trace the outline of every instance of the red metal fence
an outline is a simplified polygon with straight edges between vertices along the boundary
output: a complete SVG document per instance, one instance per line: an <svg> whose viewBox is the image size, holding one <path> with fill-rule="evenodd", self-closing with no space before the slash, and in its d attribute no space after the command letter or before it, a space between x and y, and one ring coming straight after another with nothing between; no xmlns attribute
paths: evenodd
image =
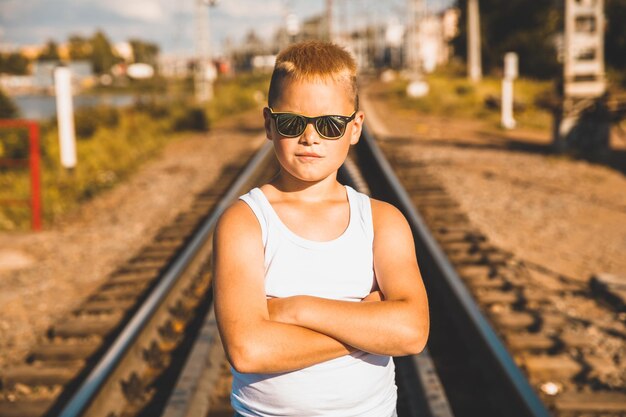
<svg viewBox="0 0 626 417"><path fill-rule="evenodd" d="M31 190L29 199L0 199L0 204L7 205L29 205L31 209L31 226L33 230L41 230L42 224L41 216L42 212L41 191L40 156L40 149L39 145L40 137L38 123L31 120L8 119L4 120L0 120L0 128L22 128L27 129L29 136L29 157L21 159L9 158L0 158L0 166L5 166L18 168L23 167L29 167L30 175Z"/></svg>

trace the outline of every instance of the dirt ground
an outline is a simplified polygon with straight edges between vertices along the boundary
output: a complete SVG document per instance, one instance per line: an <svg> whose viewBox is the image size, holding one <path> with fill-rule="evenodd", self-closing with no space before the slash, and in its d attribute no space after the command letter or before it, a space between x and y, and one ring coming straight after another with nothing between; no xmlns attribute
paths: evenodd
<svg viewBox="0 0 626 417"><path fill-rule="evenodd" d="M519 259L538 264L562 275L581 281L587 281L592 274L602 272L626 275L626 148L620 138L612 137L612 151L603 162L592 162L552 153L550 132L532 131L521 128L508 131L489 126L480 120L463 120L421 115L415 111L398 108L385 92L385 84L376 81L364 90L363 99L366 119L380 141L388 138L409 140L415 150L412 159L428 162L429 171L437 175L449 192L460 204L471 220L496 246L514 253Z"/></svg>
<svg viewBox="0 0 626 417"><path fill-rule="evenodd" d="M98 196L40 232L0 233L0 368L20 361L37 338L43 336L49 325L76 306L103 281L114 268L129 258L144 244L148 243L156 232L192 203L195 194L203 190L216 179L224 166L230 163L246 160L265 139L261 134L262 118L260 109L221 122L208 134L190 135L168 144L158 157L142 166L129 180Z"/></svg>

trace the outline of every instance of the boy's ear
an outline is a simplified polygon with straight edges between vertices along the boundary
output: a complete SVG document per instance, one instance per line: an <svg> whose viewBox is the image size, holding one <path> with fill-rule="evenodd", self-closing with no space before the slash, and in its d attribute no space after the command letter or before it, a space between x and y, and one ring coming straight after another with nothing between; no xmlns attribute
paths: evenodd
<svg viewBox="0 0 626 417"><path fill-rule="evenodd" d="M357 144L359 141L364 121L364 113L361 111L357 111L353 123L353 127L351 133L350 140L350 144L353 145Z"/></svg>
<svg viewBox="0 0 626 417"><path fill-rule="evenodd" d="M264 107L263 111L264 123L265 130L266 134L266 138L269 140L272 140L271 124L272 120L270 112L268 107Z"/></svg>

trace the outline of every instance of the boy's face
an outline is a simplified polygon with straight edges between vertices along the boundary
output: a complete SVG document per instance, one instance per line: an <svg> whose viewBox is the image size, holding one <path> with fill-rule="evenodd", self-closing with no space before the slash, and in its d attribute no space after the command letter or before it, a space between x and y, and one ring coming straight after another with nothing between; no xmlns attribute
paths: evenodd
<svg viewBox="0 0 626 417"><path fill-rule="evenodd" d="M344 135L340 138L335 140L324 139L318 133L312 123L308 124L301 136L290 138L280 135L276 129L276 125L270 114L267 107L264 112L266 134L269 139L273 141L276 154L283 171L300 180L310 182L319 181L326 178L337 171L347 157L350 145L358 143L364 118L362 111L357 112L354 119L347 124ZM275 112L290 112L312 117L324 115L337 115L350 116L355 110L353 100L345 84L328 78L323 80L307 81L298 81L284 80L282 88L282 93L272 109Z"/></svg>

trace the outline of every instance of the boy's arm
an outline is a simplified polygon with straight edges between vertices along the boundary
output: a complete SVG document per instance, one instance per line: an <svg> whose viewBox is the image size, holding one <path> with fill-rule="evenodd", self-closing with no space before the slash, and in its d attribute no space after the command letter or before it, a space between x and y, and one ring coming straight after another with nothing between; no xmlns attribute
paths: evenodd
<svg viewBox="0 0 626 417"><path fill-rule="evenodd" d="M214 234L213 257L213 269L214 305L219 331L229 361L237 371L248 373L270 373L296 370L351 353L354 349L324 334L299 326L271 321L269 316L264 285L264 269L263 250L260 227L250 208L242 201L238 201L225 211L219 221Z"/></svg>
<svg viewBox="0 0 626 417"><path fill-rule="evenodd" d="M298 296L269 300L270 319L282 322L296 324L324 334L364 351L372 353L396 356L419 353L426 345L429 329L429 314L427 297L416 260L413 238L409 225L403 215L392 205L371 199L374 224L374 269L380 289L384 295L384 301L363 303L332 300L308 296Z"/></svg>

